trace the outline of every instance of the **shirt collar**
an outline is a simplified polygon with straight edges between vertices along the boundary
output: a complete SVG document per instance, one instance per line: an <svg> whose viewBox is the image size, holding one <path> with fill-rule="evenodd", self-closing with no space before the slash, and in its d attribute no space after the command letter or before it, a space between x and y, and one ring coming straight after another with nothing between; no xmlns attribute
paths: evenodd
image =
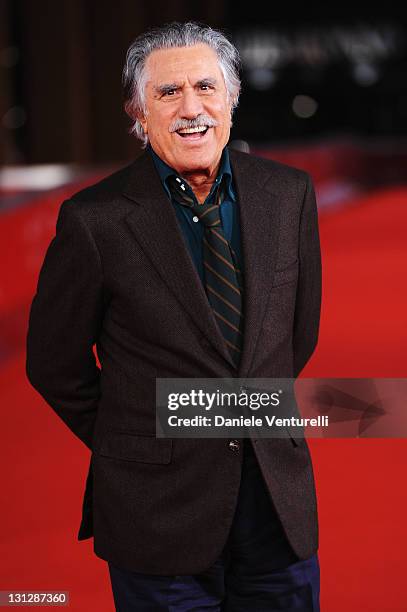
<svg viewBox="0 0 407 612"><path fill-rule="evenodd" d="M229 152L227 147L224 147L221 158L218 173L211 191L211 195L217 186L221 181L224 176L227 188L227 197L233 201L237 201L233 187L233 180L230 162ZM146 148L151 155L157 171L159 175L164 188L171 200L171 195L166 182L169 176L179 176L176 171L163 161L155 152L149 142Z"/></svg>

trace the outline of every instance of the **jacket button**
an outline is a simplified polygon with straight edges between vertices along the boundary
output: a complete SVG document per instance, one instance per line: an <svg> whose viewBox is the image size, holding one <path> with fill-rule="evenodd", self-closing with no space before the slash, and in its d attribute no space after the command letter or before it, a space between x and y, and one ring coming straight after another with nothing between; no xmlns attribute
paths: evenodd
<svg viewBox="0 0 407 612"><path fill-rule="evenodd" d="M238 452L240 449L240 445L241 447L240 441L235 439L229 441L228 444L229 449L233 452Z"/></svg>

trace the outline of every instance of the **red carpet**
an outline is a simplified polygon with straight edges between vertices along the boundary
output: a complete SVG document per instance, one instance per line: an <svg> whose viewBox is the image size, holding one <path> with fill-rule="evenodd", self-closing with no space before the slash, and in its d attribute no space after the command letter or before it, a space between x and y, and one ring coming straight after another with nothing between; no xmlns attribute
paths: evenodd
<svg viewBox="0 0 407 612"><path fill-rule="evenodd" d="M406 264L407 190L394 188L367 196L345 208L325 214L321 219L321 245L323 256L323 305L319 345L302 375L328 377L407 377L407 327L406 323L407 301ZM321 612L404 612L407 608L407 599L405 591L407 528L406 520L407 490L405 483L407 467L407 441L403 439L375 440L314 440L310 441L317 484L320 518Z"/></svg>
<svg viewBox="0 0 407 612"><path fill-rule="evenodd" d="M2 534L0 590L64 590L70 592L70 611L114 611L106 564L93 555L92 539L79 543L75 539L80 517L80 507L89 453L69 432L26 381L24 373L24 344L28 302L33 291L32 280L38 272L37 267L27 278L15 274L30 261L29 249L20 254L14 242L9 251L8 270L14 270L11 287L0 287L0 384L2 418L1 439L3 473ZM320 221L324 275L323 309L319 345L303 376L340 377L406 377L407 304L406 265L407 188L394 188L366 196L344 208L324 212ZM405 474L407 470L407 441L394 440L311 440L319 503L321 544L320 553L322 587L321 612L404 612L407 608L404 580L407 568L405 549L407 541ZM15 220L7 214L0 217L0 238L10 237L12 227L24 227L22 216L33 214L34 208L17 211ZM27 242L27 223L22 231ZM17 245L25 244L20 233ZM20 260L12 259L18 251ZM55 205L49 210L55 215Z"/></svg>

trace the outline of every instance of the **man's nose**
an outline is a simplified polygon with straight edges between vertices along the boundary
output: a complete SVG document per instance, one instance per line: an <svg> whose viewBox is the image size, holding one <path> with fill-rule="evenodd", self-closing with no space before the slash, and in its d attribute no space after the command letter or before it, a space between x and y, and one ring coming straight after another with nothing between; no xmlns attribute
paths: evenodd
<svg viewBox="0 0 407 612"><path fill-rule="evenodd" d="M186 89L183 93L181 104L179 111L181 117L191 119L195 118L198 115L203 112L203 108L202 101L198 93L193 90Z"/></svg>

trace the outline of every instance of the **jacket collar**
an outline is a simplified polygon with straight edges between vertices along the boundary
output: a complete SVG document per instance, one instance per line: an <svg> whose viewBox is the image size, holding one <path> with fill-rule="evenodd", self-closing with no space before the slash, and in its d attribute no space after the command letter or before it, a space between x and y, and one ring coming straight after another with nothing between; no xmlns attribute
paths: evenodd
<svg viewBox="0 0 407 612"><path fill-rule="evenodd" d="M221 181L224 180L226 185L228 199L233 201L237 200L236 199L232 184L232 172L230 164L229 152L227 146L223 150L220 162L219 170L214 184L208 197L211 197L212 194ZM167 179L171 176L182 178L176 171L161 159L153 149L150 144L148 144L146 150L151 156L162 183L164 189L171 200L171 194L167 184Z"/></svg>

